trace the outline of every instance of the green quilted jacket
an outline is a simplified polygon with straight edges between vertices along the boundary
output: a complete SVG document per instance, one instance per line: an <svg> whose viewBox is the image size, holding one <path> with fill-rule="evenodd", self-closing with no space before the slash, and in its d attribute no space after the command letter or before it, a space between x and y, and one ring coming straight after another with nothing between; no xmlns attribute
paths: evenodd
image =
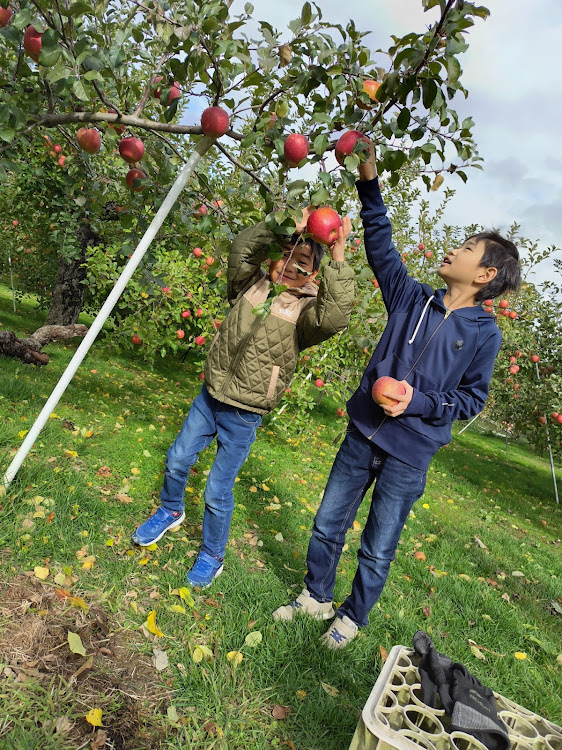
<svg viewBox="0 0 562 750"><path fill-rule="evenodd" d="M228 267L228 297L231 307L212 343L204 367L206 387L210 394L221 402L262 414L269 412L280 400L295 371L299 352L332 336L347 327L354 297L354 271L344 262L331 262L323 268L320 285L307 284L300 288L284 292L273 302L270 314L263 320L251 312L256 305L266 300L270 286L269 278L261 266L268 256L269 245L279 239L262 224L242 230L230 248Z"/></svg>

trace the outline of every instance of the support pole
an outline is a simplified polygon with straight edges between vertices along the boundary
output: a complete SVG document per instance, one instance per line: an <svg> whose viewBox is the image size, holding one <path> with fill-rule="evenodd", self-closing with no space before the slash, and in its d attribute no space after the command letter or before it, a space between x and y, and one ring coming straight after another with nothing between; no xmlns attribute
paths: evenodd
<svg viewBox="0 0 562 750"><path fill-rule="evenodd" d="M214 139L205 136L199 140L193 152L184 166L152 221L99 312L88 332L75 353L15 456L4 475L3 484L7 488L14 478L37 438L86 355L102 327L118 301L127 284L186 184L193 171L204 155L214 143Z"/></svg>
<svg viewBox="0 0 562 750"><path fill-rule="evenodd" d="M8 259L10 271L11 288L12 294L13 306L14 314L16 311L15 293L14 291L13 272L11 259L10 255L8 255Z"/></svg>
<svg viewBox="0 0 562 750"><path fill-rule="evenodd" d="M547 441L550 463L553 482L555 498L557 504L559 505L559 499L558 492L555 469L548 425L546 414L545 415L545 428L547 437ZM535 362L535 367L537 379L540 384L540 376L538 364L539 363Z"/></svg>
<svg viewBox="0 0 562 750"><path fill-rule="evenodd" d="M458 435L462 434L462 432L472 425L475 420L480 416L480 413L473 418L472 418L470 422L466 425L459 431Z"/></svg>

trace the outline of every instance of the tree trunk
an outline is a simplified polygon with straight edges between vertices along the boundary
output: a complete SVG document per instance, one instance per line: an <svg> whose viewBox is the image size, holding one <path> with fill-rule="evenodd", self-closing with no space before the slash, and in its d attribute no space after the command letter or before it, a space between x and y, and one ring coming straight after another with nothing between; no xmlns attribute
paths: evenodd
<svg viewBox="0 0 562 750"><path fill-rule="evenodd" d="M96 233L92 231L89 225L83 225L78 230L78 236L80 247L80 255L77 259L67 260L61 257L59 261L57 275L53 289L51 304L45 325L60 325L65 326L75 324L82 309L84 294L84 282L86 275L86 251L88 247L100 244L102 240Z"/></svg>
<svg viewBox="0 0 562 750"><path fill-rule="evenodd" d="M30 336L24 339L18 339L13 332L0 331L0 355L8 357L16 357L29 364L44 365L49 362L49 356L40 351L46 344L59 340L85 336L88 330L86 326L79 324L66 326L46 325L38 329Z"/></svg>

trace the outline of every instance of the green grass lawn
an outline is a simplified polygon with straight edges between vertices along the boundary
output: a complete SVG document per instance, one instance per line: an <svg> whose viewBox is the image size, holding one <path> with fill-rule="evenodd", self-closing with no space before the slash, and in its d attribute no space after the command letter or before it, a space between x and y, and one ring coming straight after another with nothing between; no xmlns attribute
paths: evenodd
<svg viewBox="0 0 562 750"><path fill-rule="evenodd" d="M234 490L237 501L223 575L210 590L182 599L177 595L200 544L204 481L213 457L212 447L200 456L186 494L186 522L152 549L132 548L129 535L157 504L165 456L200 385L193 364L170 357L149 370L139 357L113 356L97 345L87 357L0 505L0 748L64 750L101 736L84 718L90 709L101 708L103 727L114 747L129 750L196 748L253 749L287 747L302 750L344 750L349 746L360 712L381 669L383 654L396 644L410 645L416 629L428 630L439 650L462 662L485 683L512 700L557 723L562 723L562 512L555 504L549 465L526 448L470 428L439 453L430 469L426 492L410 516L386 587L368 626L346 651L329 653L317 641L327 625L315 622L273 623L270 612L300 592L311 525L345 424L335 416L335 405L322 401L305 433L295 434L288 407L279 419L266 418ZM45 347L52 361L39 370L10 359L0 360L0 472L4 471L75 350L76 342ZM358 544L367 508L362 506L341 561L335 598L341 602L350 588ZM0 296L0 317L4 330L32 331L42 322L30 299L15 318L5 288ZM80 634L86 654L72 654L67 643L68 630ZM168 666L160 672L152 664L153 648L166 652ZM153 611L162 637L151 634L145 624ZM259 631L262 642L248 646L246 635Z"/></svg>

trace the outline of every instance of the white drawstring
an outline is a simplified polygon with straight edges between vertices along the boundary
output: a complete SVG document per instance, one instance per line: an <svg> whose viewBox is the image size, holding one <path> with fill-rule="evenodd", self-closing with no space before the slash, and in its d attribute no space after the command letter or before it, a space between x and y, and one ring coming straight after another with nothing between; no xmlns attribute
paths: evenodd
<svg viewBox="0 0 562 750"><path fill-rule="evenodd" d="M428 307L435 295L431 295L431 296L427 301L425 305L419 320L414 331L412 338L408 342L409 346L413 343L416 337L418 331L425 315Z"/></svg>

